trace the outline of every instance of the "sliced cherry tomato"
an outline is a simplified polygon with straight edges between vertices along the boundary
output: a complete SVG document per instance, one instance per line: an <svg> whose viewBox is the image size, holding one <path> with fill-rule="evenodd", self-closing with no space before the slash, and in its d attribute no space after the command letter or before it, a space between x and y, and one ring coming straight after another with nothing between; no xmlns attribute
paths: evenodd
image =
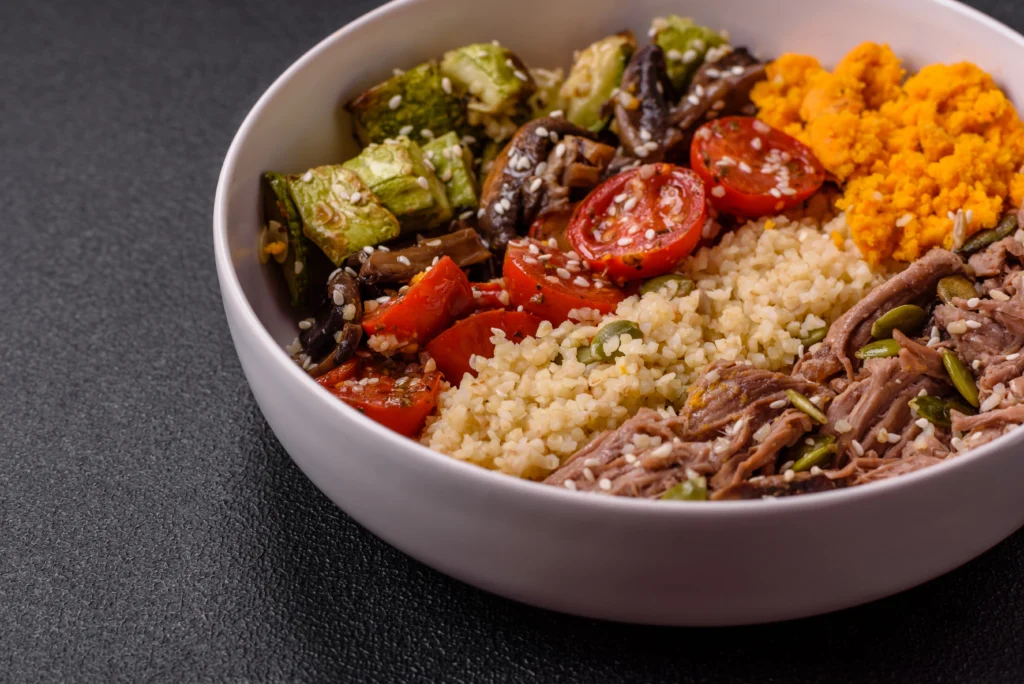
<svg viewBox="0 0 1024 684"><path fill-rule="evenodd" d="M359 370L361 365L361 361L358 357L354 357L324 374L316 378L317 383L329 389L333 388L338 384L354 376Z"/></svg>
<svg viewBox="0 0 1024 684"><path fill-rule="evenodd" d="M472 283L471 286L473 294L475 310L482 311L508 308L510 300L502 282L499 280L485 283Z"/></svg>
<svg viewBox="0 0 1024 684"><path fill-rule="evenodd" d="M752 117L728 117L707 122L696 131L691 146L691 166L702 178L709 189L709 198L717 211L747 218L754 218L779 212L797 206L820 188L825 178L824 169L811 150L798 140Z"/></svg>
<svg viewBox="0 0 1024 684"><path fill-rule="evenodd" d="M573 249L567 237L567 230L572 215L575 209L575 205L569 207L547 211L538 216L531 225L528 232L529 237L543 241L555 240L558 247L567 252Z"/></svg>
<svg viewBox="0 0 1024 684"><path fill-rule="evenodd" d="M357 373L330 385L323 383L331 393L370 418L404 436L415 438L421 431L427 418L436 406L442 374L436 372L408 375L406 364L387 361L368 361L363 363L355 362L358 368Z"/></svg>
<svg viewBox="0 0 1024 684"><path fill-rule="evenodd" d="M363 318L364 331L369 335L394 335L402 347L416 343L417 348L423 345L473 307L473 296L469 280L450 257L445 256L429 269L416 277L406 292L381 305Z"/></svg>
<svg viewBox="0 0 1024 684"><path fill-rule="evenodd" d="M450 328L433 339L427 346L427 350L447 380L453 384L460 384L465 373L477 375L470 365L470 357L475 355L490 359L493 355L495 346L491 340L494 328L504 331L506 338L518 343L527 337L535 335L541 319L528 313L515 311L493 310L474 314L456 323Z"/></svg>
<svg viewBox="0 0 1024 684"><path fill-rule="evenodd" d="M543 242L525 238L520 240L509 242L503 266L503 276L511 304L557 325L567 319L571 309L590 308L605 314L614 312L618 304L625 296L621 289L609 280L588 270L586 263L581 262L575 252L566 253Z"/></svg>
<svg viewBox="0 0 1024 684"><path fill-rule="evenodd" d="M568 238L575 250L584 257L595 271L600 271L619 281L646 279L669 272L693 251L699 240L707 217L703 183L693 171L672 164L658 163L643 166L614 176L597 187L579 206L572 217L568 231Z"/></svg>

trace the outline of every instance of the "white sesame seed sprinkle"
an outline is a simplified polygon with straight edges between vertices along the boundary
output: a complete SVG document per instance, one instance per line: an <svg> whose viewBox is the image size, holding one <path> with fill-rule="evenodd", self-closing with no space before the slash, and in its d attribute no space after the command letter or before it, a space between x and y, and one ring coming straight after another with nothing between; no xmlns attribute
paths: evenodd
<svg viewBox="0 0 1024 684"><path fill-rule="evenodd" d="M443 77L441 82L442 88L446 94L452 94L452 83L448 77Z"/></svg>
<svg viewBox="0 0 1024 684"><path fill-rule="evenodd" d="M965 322L966 328L974 330L981 328L983 324L979 321L973 320L966 320Z"/></svg>
<svg viewBox="0 0 1024 684"><path fill-rule="evenodd" d="M568 479L563 482L565 488L571 491L577 491L577 486L575 480Z"/></svg>
<svg viewBox="0 0 1024 684"><path fill-rule="evenodd" d="M711 193L714 197L720 198L725 196L726 192L724 187L720 185L717 185L712 188Z"/></svg>
<svg viewBox="0 0 1024 684"><path fill-rule="evenodd" d="M401 105L402 99L402 95L395 95L389 100L388 105L391 110L395 110Z"/></svg>
<svg viewBox="0 0 1024 684"><path fill-rule="evenodd" d="M425 189L429 189L429 183L427 179L423 176L419 176L417 179L417 183L421 188Z"/></svg>

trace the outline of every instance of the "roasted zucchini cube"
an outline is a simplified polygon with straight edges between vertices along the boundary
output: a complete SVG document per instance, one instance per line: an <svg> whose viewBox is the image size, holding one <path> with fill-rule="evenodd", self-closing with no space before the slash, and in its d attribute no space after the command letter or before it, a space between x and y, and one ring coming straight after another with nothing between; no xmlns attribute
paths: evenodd
<svg viewBox="0 0 1024 684"><path fill-rule="evenodd" d="M288 177L288 188L302 221L304 235L322 250L332 263L340 267L347 257L368 246L375 246L397 237L400 232L399 220L384 207L359 176L339 165L315 167L303 174Z"/></svg>
<svg viewBox="0 0 1024 684"><path fill-rule="evenodd" d="M612 113L610 108L606 106L615 90L619 87L625 69L636 48L636 37L628 30L593 43L579 53L560 91L561 98L565 103L565 114L569 121L592 132L598 132L608 124Z"/></svg>
<svg viewBox="0 0 1024 684"><path fill-rule="evenodd" d="M445 185L449 201L454 211L462 211L476 208L478 204L477 182L473 169L473 156L467 146L460 144L460 137L454 132L450 132L423 146L423 152L427 161L433 165L435 174Z"/></svg>
<svg viewBox="0 0 1024 684"><path fill-rule="evenodd" d="M343 164L344 168L356 174L388 210L398 218L403 232L418 232L435 227L451 219L452 213L445 186L427 165L421 148L407 137L401 136L381 143L368 146L356 157Z"/></svg>
<svg viewBox="0 0 1024 684"><path fill-rule="evenodd" d="M482 43L465 46L445 53L440 66L442 77L447 77L458 92L467 98L467 117L469 125L483 127L487 136L496 140L503 140L511 137L520 124L529 118L530 110L528 100L537 88L528 69L514 53L500 45L492 43Z"/></svg>
<svg viewBox="0 0 1024 684"><path fill-rule="evenodd" d="M698 25L690 18L673 15L655 19L652 23L652 29L654 33L653 42L663 49L665 56L667 73L678 93L684 92L695 72L703 62L709 49L727 44L727 38L720 33L707 27Z"/></svg>

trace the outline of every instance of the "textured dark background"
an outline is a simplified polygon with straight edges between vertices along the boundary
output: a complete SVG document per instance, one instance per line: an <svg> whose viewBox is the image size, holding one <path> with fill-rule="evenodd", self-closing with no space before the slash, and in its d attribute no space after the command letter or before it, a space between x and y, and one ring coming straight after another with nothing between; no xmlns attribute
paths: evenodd
<svg viewBox="0 0 1024 684"><path fill-rule="evenodd" d="M217 292L210 233L213 193L222 158L246 111L277 74L321 38L378 3L250 0L132 4L5 0L0 3L0 421L0 681L262 681L708 681L1023 682L1024 673L1024 534L1020 533L966 567L898 597L839 614L782 625L722 630L648 629L574 619L510 603L451 581L382 544L336 509L294 467L259 414L234 355ZM1018 29L1024 28L1024 6L1015 0L979 0L974 4Z"/></svg>

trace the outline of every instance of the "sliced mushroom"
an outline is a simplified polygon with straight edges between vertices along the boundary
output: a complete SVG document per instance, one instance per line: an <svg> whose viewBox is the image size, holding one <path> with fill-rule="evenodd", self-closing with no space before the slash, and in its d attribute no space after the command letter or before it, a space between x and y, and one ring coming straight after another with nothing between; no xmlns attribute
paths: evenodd
<svg viewBox="0 0 1024 684"><path fill-rule="evenodd" d="M425 239L413 246L388 252L376 251L365 260L359 272L359 280L366 285L375 285L379 283L407 283L417 274L427 269L439 258L448 255L461 268L466 268L485 261L491 257L491 252L485 248L478 233L469 227L452 233Z"/></svg>
<svg viewBox="0 0 1024 684"><path fill-rule="evenodd" d="M491 249L501 253L510 239L525 231L541 211L568 203L569 187L588 187L598 182L614 152L612 148L595 141L593 134L558 117L533 120L521 127L497 157L482 187L480 228ZM599 168L597 173L590 172L586 167Z"/></svg>
<svg viewBox="0 0 1024 684"><path fill-rule="evenodd" d="M300 333L299 340L302 347L302 354L312 361L312 365L307 368L307 372L314 377L322 375L348 359L357 349L362 337L361 319L364 311L357 281L342 269L338 269L329 278L326 290L327 300L321 312L310 327Z"/></svg>
<svg viewBox="0 0 1024 684"><path fill-rule="evenodd" d="M706 62L697 70L686 94L672 113L672 126L683 135L671 146L677 150L683 146L688 147L694 131L703 121L720 116L754 113L750 100L750 92L754 85L765 78L765 64L759 61L743 46L727 53L716 61Z"/></svg>
<svg viewBox="0 0 1024 684"><path fill-rule="evenodd" d="M623 150L630 156L649 162L661 161L670 142L673 87L667 73L663 51L656 44L649 44L635 53L623 75L620 91L615 100L615 117Z"/></svg>

